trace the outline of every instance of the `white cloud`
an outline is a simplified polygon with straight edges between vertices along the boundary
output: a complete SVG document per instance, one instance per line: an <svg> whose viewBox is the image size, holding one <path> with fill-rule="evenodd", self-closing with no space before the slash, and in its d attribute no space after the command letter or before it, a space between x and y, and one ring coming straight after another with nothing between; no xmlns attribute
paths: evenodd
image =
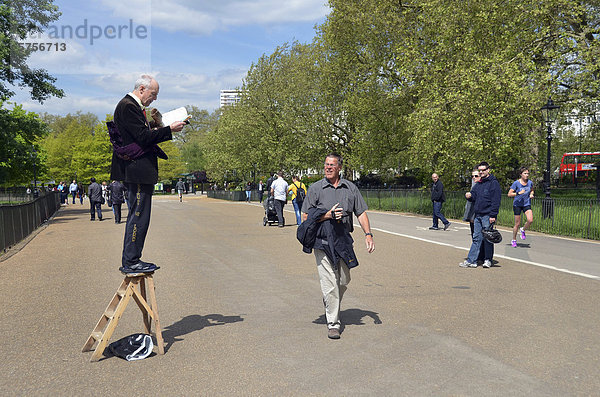
<svg viewBox="0 0 600 397"><path fill-rule="evenodd" d="M26 110L39 113L46 112L52 114L64 115L80 111L85 113L89 112L97 115L100 120L104 119L107 114L112 114L117 103L126 93L132 90L135 80L139 77L139 73L115 73L102 75L75 76L75 83L79 90L70 90L65 88L66 96L62 98L50 98L42 104L28 99L28 93L18 89L15 101L23 105ZM160 92L158 98L151 106L165 112L181 106L192 105L211 111L219 107L219 93L221 89L235 88L241 85L247 71L243 69L225 69L213 75L204 74L151 72L160 84Z"/></svg>
<svg viewBox="0 0 600 397"><path fill-rule="evenodd" d="M129 18L135 16L136 20L170 32L181 31L194 34L207 35L218 30L225 30L232 27L252 25L258 24L267 26L296 22L305 22L316 21L324 17L330 11L324 0L226 0L222 1L208 0L153 0L150 13L140 13L138 6L147 9L148 2L140 0L125 2L121 0L103 0L103 4L113 11L114 16Z"/></svg>

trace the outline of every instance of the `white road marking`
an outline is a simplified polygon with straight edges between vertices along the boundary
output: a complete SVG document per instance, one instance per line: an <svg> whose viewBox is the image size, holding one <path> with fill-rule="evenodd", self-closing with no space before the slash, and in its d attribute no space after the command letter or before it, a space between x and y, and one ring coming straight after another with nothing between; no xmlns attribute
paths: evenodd
<svg viewBox="0 0 600 397"><path fill-rule="evenodd" d="M583 277L596 280L600 280L600 276L591 275L586 273L573 271L566 269L540 263L499 254L494 254L495 257L506 259L531 265L565 273ZM409 235L372 227L371 229L389 234L412 239L425 242L457 249L469 252L469 248L455 245L419 237ZM359 223L354 226L360 227Z"/></svg>

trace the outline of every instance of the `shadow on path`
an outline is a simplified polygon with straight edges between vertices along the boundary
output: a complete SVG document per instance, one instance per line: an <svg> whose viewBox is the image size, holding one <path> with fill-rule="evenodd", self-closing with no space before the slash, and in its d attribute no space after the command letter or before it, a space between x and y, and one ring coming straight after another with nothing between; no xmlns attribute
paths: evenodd
<svg viewBox="0 0 600 397"><path fill-rule="evenodd" d="M183 340L182 336L202 329L209 326L223 325L243 321L244 319L240 316L226 316L219 314L209 314L204 316L198 315L193 315L187 316L163 329L163 337L165 344L165 352L167 352L173 343L178 342Z"/></svg>
<svg viewBox="0 0 600 397"><path fill-rule="evenodd" d="M383 324L377 312L359 309L347 309L340 312L340 317L342 325L340 330L342 333L346 325L366 325L363 321L363 317L368 317L372 318L374 324ZM323 313L320 317L313 321L313 323L318 324L327 324L326 316Z"/></svg>

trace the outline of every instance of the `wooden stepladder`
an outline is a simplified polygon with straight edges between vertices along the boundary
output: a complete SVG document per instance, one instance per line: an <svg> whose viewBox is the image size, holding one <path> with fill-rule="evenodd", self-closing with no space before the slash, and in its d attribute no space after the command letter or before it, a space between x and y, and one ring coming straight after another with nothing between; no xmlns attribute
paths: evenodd
<svg viewBox="0 0 600 397"><path fill-rule="evenodd" d="M142 313L144 333L151 334L151 321L154 321L155 328L156 344L159 354L164 354L164 344L159 319L153 277L153 271L149 273L125 273L125 278L118 289L83 347L82 352L92 351L95 343L98 342L90 360L91 362L98 361L102 356L115 329L131 298L136 302Z"/></svg>

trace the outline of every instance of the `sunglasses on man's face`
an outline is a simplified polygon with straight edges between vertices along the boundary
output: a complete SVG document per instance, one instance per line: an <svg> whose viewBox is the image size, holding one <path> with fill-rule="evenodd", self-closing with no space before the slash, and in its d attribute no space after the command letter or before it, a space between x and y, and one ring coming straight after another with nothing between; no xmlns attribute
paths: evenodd
<svg viewBox="0 0 600 397"><path fill-rule="evenodd" d="M473 178L477 178L481 176L473 174L472 177Z"/></svg>

